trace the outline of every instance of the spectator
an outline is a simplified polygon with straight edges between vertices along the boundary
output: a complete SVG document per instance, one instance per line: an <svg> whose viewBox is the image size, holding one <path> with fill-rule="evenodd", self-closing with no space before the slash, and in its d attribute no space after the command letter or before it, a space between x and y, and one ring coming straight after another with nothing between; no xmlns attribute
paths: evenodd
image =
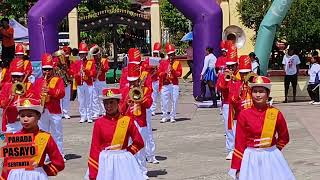
<svg viewBox="0 0 320 180"><path fill-rule="evenodd" d="M285 100L282 102L287 103L288 101L288 92L290 84L290 82L293 88L293 102L296 102L296 90L298 79L299 69L299 65L301 62L298 56L294 54L295 50L294 49L290 47L287 54L283 57L283 59L282 63L284 66L285 73L286 73L284 81L285 93Z"/></svg>
<svg viewBox="0 0 320 180"><path fill-rule="evenodd" d="M249 55L250 58L252 63L252 72L256 73L256 74L260 75L260 65L258 57L257 58L254 52L251 52Z"/></svg>
<svg viewBox="0 0 320 180"><path fill-rule="evenodd" d="M8 18L5 18L1 19L0 29L0 33L2 36L3 37L2 42L2 60L10 64L11 60L14 58L15 52L14 32L14 30L13 28L9 26L9 20Z"/></svg>
<svg viewBox="0 0 320 180"><path fill-rule="evenodd" d="M213 53L213 48L209 47L207 48L206 49L206 56L205 56L203 68L201 74L201 97L202 101L205 97L206 91L206 85L208 85L211 94L211 98L210 98L213 102L213 107L216 108L217 108L217 99L215 89L216 75L215 70L215 66L217 59Z"/></svg>
<svg viewBox="0 0 320 180"><path fill-rule="evenodd" d="M187 63L189 67L190 68L188 72L183 78L184 82L189 76L190 75L192 75L193 67L193 52L192 41L189 41L188 43L189 47L186 49L187 59Z"/></svg>
<svg viewBox="0 0 320 180"><path fill-rule="evenodd" d="M311 102L308 104L319 105L320 105L319 99L319 95L320 71L320 66L318 62L317 62L319 57L318 56L318 52L316 51L315 50L312 54L311 62L311 66L308 71L309 76L310 76L309 80L309 84L307 89L310 97L311 98Z"/></svg>

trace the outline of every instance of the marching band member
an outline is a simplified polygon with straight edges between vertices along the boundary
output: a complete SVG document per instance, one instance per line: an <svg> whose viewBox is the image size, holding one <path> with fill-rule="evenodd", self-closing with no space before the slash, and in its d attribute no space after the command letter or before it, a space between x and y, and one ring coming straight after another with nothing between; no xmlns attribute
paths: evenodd
<svg viewBox="0 0 320 180"><path fill-rule="evenodd" d="M44 111L39 122L39 127L43 130L51 133L54 139L58 146L60 153L64 158L63 151L63 137L62 118L62 114L60 102L65 95L65 89L64 82L62 78L54 75L53 57L49 54L46 53L42 55L42 69L43 77L37 79L34 84L32 92L35 97L40 96L42 105L44 106Z"/></svg>
<svg viewBox="0 0 320 180"><path fill-rule="evenodd" d="M10 82L11 82L11 78L9 70L9 64L5 61L0 61L1 72L0 77L0 90L1 90L4 84Z"/></svg>
<svg viewBox="0 0 320 180"><path fill-rule="evenodd" d="M122 89L122 96L125 97L121 103L121 112L133 118L145 144L145 147L149 145L148 137L147 122L146 117L147 119L147 109L149 109L152 103L151 92L152 94L152 82L151 77L147 75L147 72L141 73L140 70L141 55L139 50L135 48L131 48L128 52L129 63L128 64L128 72L127 79L129 82L129 88L128 86ZM146 160L146 148L143 148L137 153L136 158L139 164L145 178L148 179L147 173Z"/></svg>
<svg viewBox="0 0 320 180"><path fill-rule="evenodd" d="M15 58L15 59L11 62L9 71L11 75L11 82L6 83L4 84L0 94L0 104L2 109L3 107L2 122L2 131L5 132L12 132L14 133L18 131L22 128L20 121L18 119L18 112L14 102L18 100L19 99L25 97L31 97L31 88L32 84L28 82L26 82L26 78L24 74L24 63L22 59Z"/></svg>
<svg viewBox="0 0 320 180"><path fill-rule="evenodd" d="M137 162L133 155L134 155L144 147L143 139L134 123L133 117L121 115L119 109L119 102L123 97L121 94L120 89L111 88L109 89L104 89L101 97L103 101L106 111L106 115L96 120L93 130L92 139L88 164L89 170L89 180L143 180L144 178ZM132 138L132 144L128 146L129 138Z"/></svg>
<svg viewBox="0 0 320 180"><path fill-rule="evenodd" d="M220 108L220 115L223 115L223 102L225 102L223 95L222 95L220 90L218 86L219 82L219 79L224 79L224 71L226 68L226 63L228 58L227 57L227 53L228 51L225 44L225 41L222 41L220 47L221 45L221 50L222 54L219 58L218 56L215 67L215 70L217 74L217 80L216 85L217 93L220 97L222 104L222 106Z"/></svg>
<svg viewBox="0 0 320 180"><path fill-rule="evenodd" d="M41 115L43 108L40 103L40 100L37 100L29 98L23 98L17 101L17 107L19 115L20 122L23 128L16 134L27 134L32 133L34 136L34 144L38 146L37 155L33 157L34 163L34 170L16 169L12 170L2 169L1 180L47 180L49 176L56 176L58 172L62 171L65 167L63 159L55 142L51 135L48 133L39 129L38 125ZM51 162L48 164L43 163L47 154L50 158ZM3 159L6 163L7 158Z"/></svg>
<svg viewBox="0 0 320 180"><path fill-rule="evenodd" d="M171 124L176 122L175 117L176 119L176 108L178 103L179 93L179 82L178 77L181 77L182 73L182 67L180 62L175 60L175 49L173 45L168 43L167 45L166 43L166 52L168 56L168 60L162 60L160 63L158 71L159 73L159 88L161 93L162 109L162 116L161 123L165 123L167 120L168 112L169 100L171 97L172 105L172 109L170 115L170 120Z"/></svg>
<svg viewBox="0 0 320 180"><path fill-rule="evenodd" d="M109 61L107 58L107 57L100 58L100 51L98 46L95 46L91 48L90 51L95 51L97 52L93 52L94 59L96 63L96 69L97 75L96 75L93 87L94 87L93 94L93 119L96 119L102 115L106 114L105 113L105 109L104 109L102 100L98 97L101 96L102 92L103 89L107 88L106 79L106 73L109 69ZM97 49L99 50L94 50Z"/></svg>
<svg viewBox="0 0 320 180"><path fill-rule="evenodd" d="M228 58L226 61L226 69L223 75L219 76L217 82L217 89L221 91L223 99L222 106L223 115L224 123L226 138L226 146L227 154L226 159L229 160L233 157L232 156L234 148L235 130L234 123L233 119L229 121L229 103L231 100L231 98L229 94L230 88L232 83L235 83L236 80L240 81L240 76L238 73L238 64L237 60ZM231 123L233 124L228 124Z"/></svg>
<svg viewBox="0 0 320 180"><path fill-rule="evenodd" d="M150 64L150 59L148 58L142 63L141 68L142 74L147 74L145 75L151 76L152 82L152 94L151 96L153 101L150 109L147 109L147 117L146 115L147 123L147 129L148 133L147 142L145 142L146 146L146 150L147 160L150 163L157 164L160 162L156 159L155 154L155 148L156 150L155 142L153 136L151 121L152 117L150 117L155 115L156 105L159 93L159 80L157 70L157 66L154 66ZM153 57L160 57L161 45L160 43L154 43Z"/></svg>
<svg viewBox="0 0 320 180"><path fill-rule="evenodd" d="M228 51L226 47L225 46L224 41L222 41L221 45L221 49L222 55L218 57L215 65L216 72L219 76L219 73L223 72L223 71L226 67L226 63L228 58L227 57L227 53Z"/></svg>
<svg viewBox="0 0 320 180"><path fill-rule="evenodd" d="M240 112L237 123L236 134L235 149L232 160L231 169L228 173L239 180L294 180L295 178L286 161L281 151L289 141L289 135L287 125L284 116L278 109L268 105L268 100L271 88L271 81L267 77L257 76L250 85L252 89L251 93L253 102L253 106Z"/></svg>
<svg viewBox="0 0 320 180"><path fill-rule="evenodd" d="M24 44L18 43L16 46L15 53L15 57L24 60L24 70L25 74L27 77L28 78L31 74L32 76L32 66L31 62L28 58L26 59L27 56L25 56L25 49L23 45Z"/></svg>
<svg viewBox="0 0 320 180"><path fill-rule="evenodd" d="M155 66L151 66L150 64L150 60L148 57L142 64L142 70L146 70L147 71L151 74L152 80L152 91L153 89L152 96L153 102L151 108L150 107L152 115L153 116L155 116L156 107L159 94L159 77L157 71L158 68ZM158 42L156 43L155 43L153 48L152 57L160 57L161 48L161 44Z"/></svg>
<svg viewBox="0 0 320 180"><path fill-rule="evenodd" d="M251 107L252 105L252 100L251 95L250 88L248 84L254 75L249 73L252 71L252 70L250 57L246 55L239 57L239 66L238 70L239 76L235 78L231 82L229 88L229 105L228 126L228 130L232 130L231 129L235 130L236 127L232 127L233 125L236 126L236 122L238 117L238 114L243 110ZM228 160L232 158L232 154L229 153L228 157L225 159L229 159ZM234 136L235 138L235 133Z"/></svg>
<svg viewBox="0 0 320 180"><path fill-rule="evenodd" d="M71 90L72 80L70 72L70 64L69 57L71 53L71 48L67 46L64 46L62 50L63 50L64 54L64 57L61 57L65 60L64 64L60 64L61 69L62 69L65 74L64 82L65 84L65 95L63 99L61 101L61 107L64 119L70 119L69 110L70 112L70 108Z"/></svg>
<svg viewBox="0 0 320 180"><path fill-rule="evenodd" d="M79 48L79 55L81 60L78 60L71 64L70 71L77 85L77 95L79 103L80 121L78 122L83 123L87 121L89 122L87 123L91 123L93 122L92 117L93 114L92 109L92 103L93 83L93 79L96 75L96 68L95 63L92 57L88 57L91 59L87 59L88 52L88 48L86 44L84 43L80 43Z"/></svg>

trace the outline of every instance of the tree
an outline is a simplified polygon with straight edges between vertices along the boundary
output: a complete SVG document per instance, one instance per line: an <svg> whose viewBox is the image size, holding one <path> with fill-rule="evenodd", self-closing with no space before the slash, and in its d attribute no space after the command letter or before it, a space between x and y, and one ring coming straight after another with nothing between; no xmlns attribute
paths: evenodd
<svg viewBox="0 0 320 180"><path fill-rule="evenodd" d="M170 38L170 42L181 48L181 47L185 46L185 43L181 42L180 40L189 30L188 31L189 25L189 20L182 14L167 0L163 0L161 1L160 1L161 21L162 21L164 26L168 28L169 28Z"/></svg>
<svg viewBox="0 0 320 180"><path fill-rule="evenodd" d="M2 19L4 17L14 18L20 22L20 23L24 24L26 23L26 19L27 13L28 11L37 0L4 0L0 5L0 19Z"/></svg>
<svg viewBox="0 0 320 180"><path fill-rule="evenodd" d="M271 4L270 0L242 0L236 4L236 9L240 17L240 20L242 24L246 27L250 29L252 29L257 33L260 25ZM253 39L257 38L256 37L256 33L254 38L253 36Z"/></svg>
<svg viewBox="0 0 320 180"><path fill-rule="evenodd" d="M275 41L284 41L292 46L304 51L309 52L313 49L320 49L320 5L319 0L294 0L290 9L288 13L281 26L279 27ZM237 12L239 13L241 22L244 26L254 30L257 32L259 28L260 24L269 8L272 2L269 0L241 0L237 5Z"/></svg>
<svg viewBox="0 0 320 180"><path fill-rule="evenodd" d="M320 5L319 0L294 0L292 6L289 11L287 16L284 21L278 34L278 39L284 39L292 46L300 50L304 50L308 52L314 49L320 49Z"/></svg>

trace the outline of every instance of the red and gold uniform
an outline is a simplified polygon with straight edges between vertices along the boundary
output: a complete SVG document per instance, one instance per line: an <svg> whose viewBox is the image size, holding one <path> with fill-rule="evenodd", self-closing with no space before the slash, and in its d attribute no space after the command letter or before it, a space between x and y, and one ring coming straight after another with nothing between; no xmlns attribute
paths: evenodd
<svg viewBox="0 0 320 180"><path fill-rule="evenodd" d="M267 107L263 109L258 109L254 106L250 108L242 111L241 111L238 117L237 124L236 135L235 148L232 161L232 168L235 169L240 170L241 162L244 152L247 147L256 148L263 147L263 145L259 145L263 141L259 140L262 134L264 124L266 120L266 113L268 109L276 109L277 111L275 128L273 134L271 143L268 147L275 145L281 150L289 141L289 135L286 122L284 117L282 113L274 107Z"/></svg>
<svg viewBox="0 0 320 180"><path fill-rule="evenodd" d="M23 44L19 43L16 46L15 51L15 55L17 58L21 58L22 59L25 54L25 49ZM28 59L23 59L24 61L24 70L26 76L27 74L28 78L32 73L32 64L30 60Z"/></svg>
<svg viewBox="0 0 320 180"><path fill-rule="evenodd" d="M146 115L146 110L149 109L152 103L152 97L151 99L152 89L152 84L151 76L148 76L146 71L145 73L146 74L142 73L141 76L141 79L145 78L143 77L142 76L144 76L147 76L142 89L144 93L144 97L141 103L140 102L141 110L141 114L138 116L134 115L133 111L134 111L133 107L129 105L128 106L129 97L128 92L129 94L130 89L128 86L121 89L122 93L122 97L127 97L121 101L120 110L121 112L134 118L134 120L138 123L140 127L145 127L147 126Z"/></svg>
<svg viewBox="0 0 320 180"><path fill-rule="evenodd" d="M237 74L234 79L236 80L231 80L229 87L229 123L228 128L231 129L233 124L232 121L237 119L238 114L243 110L251 107L252 105L251 89L250 88L248 82L245 81L246 77L241 77L240 74L243 73L247 73L251 72L251 61L249 57L250 56L244 55L246 56L241 56L239 59L239 71L235 73L239 73L238 77L237 78ZM239 78L240 75L240 80Z"/></svg>
<svg viewBox="0 0 320 180"><path fill-rule="evenodd" d="M9 70L9 68L5 67L4 66L1 70L0 79L0 90L4 85L6 83L11 82L11 78Z"/></svg>
<svg viewBox="0 0 320 180"><path fill-rule="evenodd" d="M101 64L100 69L99 67L100 72L97 71L97 73L99 73L97 77L98 81L103 81L104 83L106 78L105 75L108 71L110 69L109 64L109 59L105 58L101 58L100 62L101 60L100 66ZM97 68L98 70L98 67Z"/></svg>
<svg viewBox="0 0 320 180"><path fill-rule="evenodd" d="M15 95L13 94L12 90L13 84L16 82L8 82L3 85L3 86L1 90L0 97L0 102L1 108L5 109L4 110L2 116L2 131L5 132L5 131L12 132L16 132L22 128L21 124L20 123L17 118L18 118L18 111L15 105L15 103L19 98L26 97L33 97L32 92L31 94L32 84L28 82L24 83L26 90L25 94L21 96ZM12 75L18 75L23 76L24 74L23 61L24 60L16 58L11 62L10 66L10 70L9 70ZM7 131L7 125L9 129Z"/></svg>
<svg viewBox="0 0 320 180"><path fill-rule="evenodd" d="M92 59L88 59L90 60L84 59L86 60L78 60L71 64L70 67L70 73L75 80L75 81L78 87L79 86L83 85L83 83L85 83L89 86L91 86L93 85L93 81L96 76L96 70L95 61ZM82 77L81 75L81 71L83 72Z"/></svg>
<svg viewBox="0 0 320 180"><path fill-rule="evenodd" d="M152 82L151 77L147 71L143 71L140 75L140 68L138 64L130 63L129 62L128 67L127 80L131 80L131 78L138 80L144 83L142 86L142 90L144 94L144 97L141 103L139 103L141 108L141 113L137 113L140 114L141 115L135 115L133 114L137 114L132 111L134 111L133 104L131 105L128 104L130 98L129 95L130 87L125 85L120 85L122 93L122 97L124 97L121 102L120 105L120 111L126 115L128 115L134 118L134 120L138 123L140 127L145 127L147 126L146 117L146 110L149 109L152 103L152 97L151 99L152 89ZM122 77L123 81L123 83L127 83Z"/></svg>
<svg viewBox="0 0 320 180"><path fill-rule="evenodd" d="M122 73L119 81L120 89L123 89L125 87L129 87L129 82L127 78L128 76L128 67L124 67L122 70Z"/></svg>
<svg viewBox="0 0 320 180"><path fill-rule="evenodd" d="M48 133L39 129L32 133L34 134L35 139L34 143L39 146L38 147L38 156L34 158L36 161L38 165L38 167L42 167L48 176L56 176L59 172L63 170L65 166L64 161L54 140L52 136ZM6 171L2 170L1 179L2 180L7 180L10 170ZM50 163L49 164L45 164L44 162L46 157L46 155L48 155L50 159ZM27 132L24 128L19 132L16 133L19 134L26 134L31 132ZM39 145L40 143L43 145Z"/></svg>
<svg viewBox="0 0 320 180"><path fill-rule="evenodd" d="M99 162L99 157L101 153L111 153L108 158L112 158L113 153L108 150L126 150L134 155L144 147L144 143L142 138L136 126L135 125L134 121L131 117L118 114L113 117L106 115L100 118L96 121L94 125L91 146L89 159L88 163L89 169L89 180L95 180L99 174L99 170L108 169L112 169L115 180L119 170L124 174L132 171L130 170L137 168L139 173L141 173L137 163L135 167L131 167L132 163L129 161L133 160L135 163L136 161L132 155L130 158L121 158L116 160L110 159L114 162L107 167L100 167L105 166L105 162ZM103 89L103 99L107 99L114 98L121 99L121 93L119 89ZM117 167L118 161L122 161L121 163L128 167ZM129 138L133 139L132 140L132 144L128 145ZM122 162L124 160L129 162ZM138 179L140 177L133 177ZM123 152L124 155L127 152ZM132 176L134 174L128 174ZM102 174L104 173L100 172ZM142 174L139 175L142 176Z"/></svg>
<svg viewBox="0 0 320 180"><path fill-rule="evenodd" d="M105 109L104 109L102 100L98 97L102 95L102 90L106 88L107 88L106 79L106 73L109 69L109 63L107 58L103 58L101 59L96 59L95 61L97 62L96 67L97 65L97 78L94 83L93 102L93 119L96 119L102 115L106 114L105 113Z"/></svg>
<svg viewBox="0 0 320 180"><path fill-rule="evenodd" d="M65 90L64 83L62 78L55 76L53 76L45 80L44 77L38 78L35 82L33 87L34 87L32 92L34 96L38 96L41 95L42 88L46 83L49 89L47 98L45 104L45 108L52 114L61 114L60 100L65 96Z"/></svg>
<svg viewBox="0 0 320 180"><path fill-rule="evenodd" d="M179 91L179 82L178 78L181 77L182 73L182 67L180 62L176 60L174 60L175 53L175 49L173 45L168 43L167 45L166 43L166 53L168 54L169 58L166 60L161 60L158 71L159 75L159 89L161 93L162 109L162 118L161 122L163 123L167 121L167 119L170 119L170 122L174 123L175 122L176 114L176 107L178 103ZM169 101L171 95L172 99L172 110L169 117L168 116L167 112L168 112Z"/></svg>
<svg viewBox="0 0 320 180"><path fill-rule="evenodd" d="M254 105L247 109L241 111L238 117L237 122L235 145L231 166L229 173L231 176L235 177L235 172L240 172L239 180L245 180L268 179L269 176L272 179L288 179L293 180L295 179L288 165L281 152L280 152L289 141L289 135L287 125L284 116L277 108L270 106L267 104L259 104L259 106ZM258 86L259 87L264 87L270 91L271 87L271 81L267 77L257 76L250 85L252 87Z"/></svg>
<svg viewBox="0 0 320 180"><path fill-rule="evenodd" d="M53 63L53 59L51 55L46 53L42 57L42 69L51 69L51 77L47 75L44 75L45 77L38 78L35 82L32 91L33 95L38 99L45 98L44 107L44 111L39 122L39 128L47 132L50 132L55 140L62 155L63 155L63 141L62 118L62 114L60 102L65 95L65 88L63 78L59 77L53 75L53 70L54 66ZM44 93L42 89L46 87L48 90L47 94ZM42 72L45 74L46 72Z"/></svg>
<svg viewBox="0 0 320 180"><path fill-rule="evenodd" d="M83 123L87 121L92 124L93 120L93 90L94 92L93 83L97 75L96 72L96 67L95 62L92 56L88 58L90 59L84 58L81 60L77 60L72 63L70 67L70 71L72 76L75 80L75 84L77 85L77 95L79 103L80 121L78 122ZM84 43L80 43L79 48L79 53L81 53L85 55L88 53L88 48L86 44Z"/></svg>
<svg viewBox="0 0 320 180"><path fill-rule="evenodd" d="M171 60L161 60L160 63L158 71L159 77L159 86L160 92L162 87L170 84L179 86L179 82L178 78L181 77L182 73L182 66L180 62L175 60L172 62L169 61ZM169 66L172 66L172 69L170 70L171 67Z"/></svg>
<svg viewBox="0 0 320 180"><path fill-rule="evenodd" d="M36 179L40 180L47 179L47 176L56 176L58 172L63 170L65 166L64 165L64 161L54 140L50 134L39 129L37 125L35 125L34 130L27 129L23 128L16 134L28 134L32 133L34 138L33 142L37 147L37 152L36 156L32 157L32 159L36 165L35 169L33 170L16 169L12 170L4 169L2 170L1 179L8 179L12 180L18 178L34 180ZM17 101L17 106L18 111L25 110L33 110L39 112L37 113L42 113L43 109L41 105L39 100L31 98L22 98ZM50 159L50 163L44 163L47 155L48 155ZM4 162L5 164L10 159L5 157Z"/></svg>
<svg viewBox="0 0 320 180"><path fill-rule="evenodd" d="M151 77L147 71L141 72L140 65L141 59L141 55L139 50L135 48L130 48L128 52L128 57L129 61L128 66L127 80L131 83L136 83L137 88L141 88L143 95L143 99L139 100L139 102L135 102L131 100L129 95L131 87L132 89L135 86L130 86L120 85L125 87L121 91L123 99L120 104L121 112L133 118L136 122L137 127L139 131L142 136L144 143L146 144L148 139L147 120L147 109L149 109L152 103L152 97L151 99L152 89L152 82ZM147 176L146 158L146 148L142 148L136 156L137 161L144 176Z"/></svg>

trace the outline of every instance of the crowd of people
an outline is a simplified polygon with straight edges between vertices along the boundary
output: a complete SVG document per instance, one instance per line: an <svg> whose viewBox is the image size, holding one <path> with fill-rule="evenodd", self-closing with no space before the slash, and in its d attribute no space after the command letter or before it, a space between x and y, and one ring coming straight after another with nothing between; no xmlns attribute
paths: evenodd
<svg viewBox="0 0 320 180"><path fill-rule="evenodd" d="M109 61L106 56L102 56L99 46L95 45L88 46L85 42L80 42L78 50L65 47L51 54L45 53L41 57L42 76L31 83L29 78L32 73L32 67L23 45L19 44L15 48L15 56L8 66L2 66L1 73L1 79L0 106L3 110L2 119L2 132L22 134L32 133L36 138L40 138L45 145L35 159L34 170L12 169L3 169L1 179L18 180L47 179L47 176L53 176L64 169L63 127L62 118L70 119L70 108L71 92L76 89L80 116L79 123L91 123L95 122L93 130L88 162L88 169L84 178L92 180L110 179L125 180L137 180L150 179L147 175L147 162L155 164L159 163L155 155L156 146L153 137L151 119L156 113L158 98L160 97L162 114L161 123L176 123L176 114L179 97L179 79L182 75L182 65L176 58L174 44L167 43L163 49L161 43L155 43L153 47L152 56L143 61L140 51L136 48L129 48L127 67L123 68L120 80L119 87L110 87L106 82L105 75L109 68ZM271 81L268 77L259 76L259 61L254 53L238 57L237 49L233 41L228 40L221 43L222 56L216 58L211 47L207 48L200 80L202 93L195 99L200 100L206 99L206 85L210 91L209 99L213 101L213 107L218 107L217 101L220 97L222 104L222 113L226 138L226 160L231 160L231 168L229 173L234 179L247 180L264 179L269 176L273 179L295 179L283 156L281 151L289 141L289 134L285 119L280 110L272 106L270 101ZM317 104L319 100L319 78L320 66L317 61L318 54L314 51L309 72L310 77L308 89L313 104ZM285 86L296 85L299 60L289 50L283 62L286 71Z"/></svg>

